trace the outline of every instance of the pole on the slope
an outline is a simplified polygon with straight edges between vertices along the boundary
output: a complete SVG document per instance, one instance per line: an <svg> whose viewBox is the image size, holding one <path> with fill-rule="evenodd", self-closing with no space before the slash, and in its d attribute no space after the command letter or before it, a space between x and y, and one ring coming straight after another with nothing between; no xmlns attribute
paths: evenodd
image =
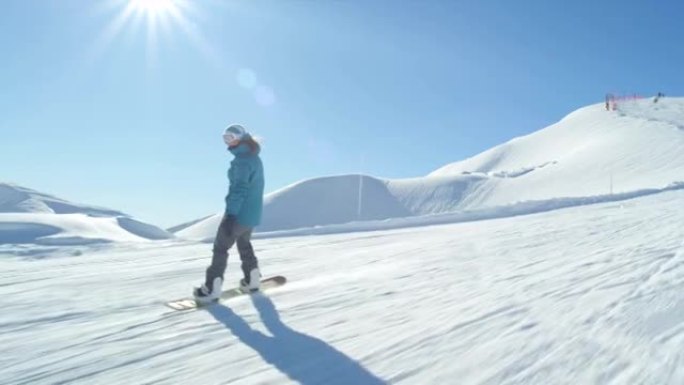
<svg viewBox="0 0 684 385"><path fill-rule="evenodd" d="M362 198L363 180L363 176L361 171L359 171L359 181L358 198L357 219L361 220L362 206ZM364 162L364 158L362 154L361 156L361 170L363 170Z"/></svg>
<svg viewBox="0 0 684 385"><path fill-rule="evenodd" d="M613 173L611 170L610 175L610 195L613 195Z"/></svg>

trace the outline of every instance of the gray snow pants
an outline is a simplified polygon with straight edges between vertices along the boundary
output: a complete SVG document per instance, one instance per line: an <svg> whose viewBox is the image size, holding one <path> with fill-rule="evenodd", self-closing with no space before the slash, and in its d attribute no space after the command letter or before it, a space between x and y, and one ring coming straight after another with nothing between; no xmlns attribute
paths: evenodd
<svg viewBox="0 0 684 385"><path fill-rule="evenodd" d="M258 261L254 253L251 241L250 242L253 228L240 225L235 221L231 226L231 222L224 216L218 229L213 246L213 253L211 265L207 268L205 284L209 290L213 290L213 280L217 277L223 278L227 265L228 255L228 251L236 242L238 252L242 263L241 267L245 278L249 277L249 272L254 268L258 267Z"/></svg>

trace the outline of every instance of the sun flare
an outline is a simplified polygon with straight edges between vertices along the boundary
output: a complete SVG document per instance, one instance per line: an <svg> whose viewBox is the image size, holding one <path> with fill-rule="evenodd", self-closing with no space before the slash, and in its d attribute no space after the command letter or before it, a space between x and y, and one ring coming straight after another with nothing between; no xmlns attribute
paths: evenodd
<svg viewBox="0 0 684 385"><path fill-rule="evenodd" d="M173 0L130 0L130 4L138 11L146 13L155 15L169 12L174 8L174 4Z"/></svg>
<svg viewBox="0 0 684 385"><path fill-rule="evenodd" d="M192 9L189 0L109 0L105 3L112 7L118 7L119 11L106 27L101 35L99 44L103 49L126 28L132 28L137 31L142 24L150 51L155 51L159 33L169 32L174 25L186 31L189 22L185 14Z"/></svg>
<svg viewBox="0 0 684 385"><path fill-rule="evenodd" d="M100 56L123 31L128 30L136 37L145 39L145 52L147 63L151 69L157 65L159 57L160 41L164 39L178 39L183 35L200 51L207 56L208 60L213 60L213 49L203 36L202 32L194 18L203 16L198 3L191 0L102 0L102 9L114 9L113 17L103 30L98 39L92 54L94 58Z"/></svg>

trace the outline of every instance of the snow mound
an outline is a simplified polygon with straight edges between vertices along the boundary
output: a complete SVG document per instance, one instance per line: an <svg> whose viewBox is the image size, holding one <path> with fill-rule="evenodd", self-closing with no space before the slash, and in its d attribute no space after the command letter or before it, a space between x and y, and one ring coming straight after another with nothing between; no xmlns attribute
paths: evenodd
<svg viewBox="0 0 684 385"><path fill-rule="evenodd" d="M139 221L129 217L116 217L117 224L123 229L136 236L151 240L157 240L168 239L172 237L170 233L162 229L150 224Z"/></svg>
<svg viewBox="0 0 684 385"><path fill-rule="evenodd" d="M155 226L136 220L119 211L69 202L53 196L12 184L0 183L0 244L24 244L28 243L50 245L70 245L106 242L124 242L169 239L174 237L172 234Z"/></svg>
<svg viewBox="0 0 684 385"><path fill-rule="evenodd" d="M344 175L312 179L291 185L279 191L266 196L264 204L265 208L261 224L258 228L260 232L343 223L358 220L373 220L412 215L389 190L387 181L362 175ZM223 214L217 214L174 233L181 238L208 240L213 239Z"/></svg>
<svg viewBox="0 0 684 385"><path fill-rule="evenodd" d="M184 223L171 227L166 230L167 231L171 233L178 233L198 223L208 219L214 215L210 215L205 217L204 217Z"/></svg>
<svg viewBox="0 0 684 385"><path fill-rule="evenodd" d="M35 243L39 239L57 234L63 231L59 227L42 223L37 223L32 221L28 221L24 218L13 216L9 218L3 218L5 214L0 214L0 244L7 244L12 243L16 244L31 243Z"/></svg>
<svg viewBox="0 0 684 385"><path fill-rule="evenodd" d="M222 218L222 214L215 214L182 229L174 233L179 238L198 240L209 241L213 240L219 225Z"/></svg>
<svg viewBox="0 0 684 385"><path fill-rule="evenodd" d="M143 223L127 217L94 217L83 214L55 214L33 213L1 213L0 218L0 244L23 244L28 243L46 245L76 245L107 242L137 242L149 240L170 239L172 235L151 225Z"/></svg>
<svg viewBox="0 0 684 385"><path fill-rule="evenodd" d="M56 197L27 188L12 184L6 183L0 183L0 213L41 213L68 214L79 213L94 216L124 216L127 215L121 212L101 207L72 203Z"/></svg>
<svg viewBox="0 0 684 385"><path fill-rule="evenodd" d="M263 224L259 227L259 231L269 231L287 228L297 228L348 222L356 220L370 220L412 215L392 193L388 187L387 181L367 176L357 175L344 175L318 178L295 184L277 192L267 196L264 203L265 207L263 218Z"/></svg>

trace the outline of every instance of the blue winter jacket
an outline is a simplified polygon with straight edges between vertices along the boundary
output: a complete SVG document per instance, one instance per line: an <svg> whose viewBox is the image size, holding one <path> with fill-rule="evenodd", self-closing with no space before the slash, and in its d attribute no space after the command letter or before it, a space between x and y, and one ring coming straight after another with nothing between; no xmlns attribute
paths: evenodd
<svg viewBox="0 0 684 385"><path fill-rule="evenodd" d="M242 143L237 146L228 150L236 157L231 162L228 172L228 177L230 184L228 194L225 199L226 203L226 214L230 214L235 215L239 224L248 227L254 227L260 224L263 206L264 180L264 174L262 162L258 153L253 153L250 148L246 143Z"/></svg>

